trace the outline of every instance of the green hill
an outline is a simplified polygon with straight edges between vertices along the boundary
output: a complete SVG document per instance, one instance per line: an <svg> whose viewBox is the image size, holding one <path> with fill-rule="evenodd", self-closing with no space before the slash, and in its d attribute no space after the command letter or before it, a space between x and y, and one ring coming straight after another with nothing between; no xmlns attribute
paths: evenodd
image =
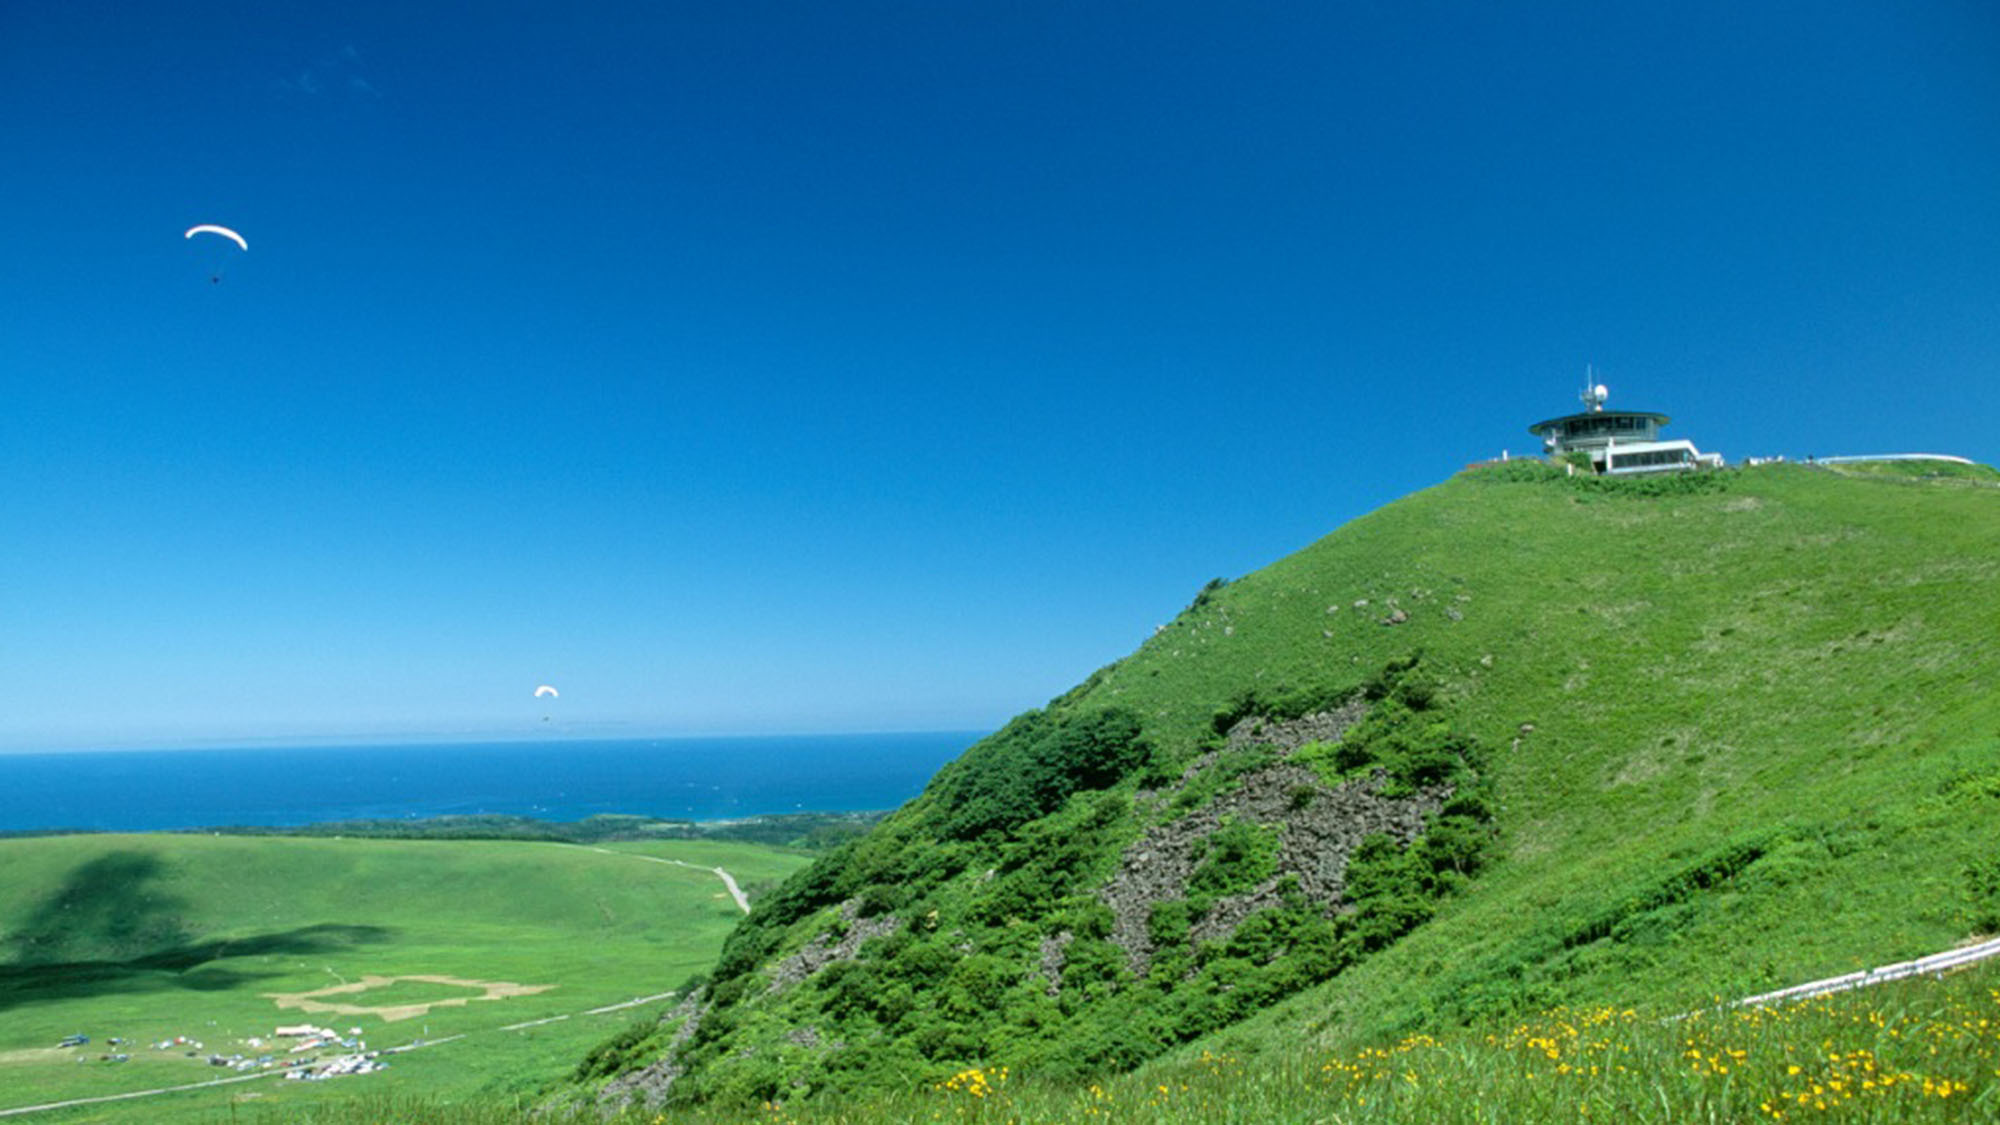
<svg viewBox="0 0 2000 1125"><path fill-rule="evenodd" d="M721 1101L910 1087L979 1066L1080 1079L1186 1050L1339 1047L1581 1001L1663 1011L1937 950L2000 922L2000 490L1990 469L1939 475L1778 467L1616 482L1519 462L1471 471L1368 515L1262 572L1211 587L1134 653L974 747L872 833L819 860L764 900L731 936L700 1004L632 1030L585 1061L577 1095L609 1102Z"/></svg>

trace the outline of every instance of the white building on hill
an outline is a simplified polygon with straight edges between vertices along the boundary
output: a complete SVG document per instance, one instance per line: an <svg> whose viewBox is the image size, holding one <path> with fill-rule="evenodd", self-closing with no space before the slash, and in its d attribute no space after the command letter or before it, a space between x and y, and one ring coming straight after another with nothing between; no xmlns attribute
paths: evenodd
<svg viewBox="0 0 2000 1125"><path fill-rule="evenodd" d="M1528 429L1542 439L1545 452L1553 458L1576 450L1587 454L1595 472L1612 475L1631 475L1722 467L1723 459L1719 453L1702 453L1688 440L1660 440L1658 430L1670 420L1666 415L1654 412L1605 410L1608 388L1599 383L1586 388L1582 395L1585 411L1538 422Z"/></svg>

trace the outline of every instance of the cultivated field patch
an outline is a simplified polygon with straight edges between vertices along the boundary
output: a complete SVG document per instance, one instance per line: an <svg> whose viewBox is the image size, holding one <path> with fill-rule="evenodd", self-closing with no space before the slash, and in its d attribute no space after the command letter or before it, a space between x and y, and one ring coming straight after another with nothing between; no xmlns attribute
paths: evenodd
<svg viewBox="0 0 2000 1125"><path fill-rule="evenodd" d="M388 1023L427 1015L434 1007L461 1007L473 1002L498 1000L549 992L555 985L528 985L506 981L484 981L434 974L383 976L370 974L356 981L299 993L266 993L279 1008L315 1013L375 1016ZM467 991L426 1001L366 1004L325 999L329 997L358 995L372 991L390 989L403 984L426 984Z"/></svg>

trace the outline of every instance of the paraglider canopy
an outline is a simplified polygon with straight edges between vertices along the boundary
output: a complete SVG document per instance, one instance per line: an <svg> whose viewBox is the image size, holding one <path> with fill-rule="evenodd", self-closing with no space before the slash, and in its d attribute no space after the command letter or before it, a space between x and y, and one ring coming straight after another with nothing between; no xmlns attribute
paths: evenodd
<svg viewBox="0 0 2000 1125"><path fill-rule="evenodd" d="M243 251L247 252L247 241L237 232L229 228L212 224L203 224L192 227L186 231L184 237L191 240L198 234L214 234L228 239L235 242Z"/></svg>
<svg viewBox="0 0 2000 1125"><path fill-rule="evenodd" d="M541 685L536 688L533 694L537 698L547 697L554 698L559 697L559 692L553 686L547 685Z"/></svg>

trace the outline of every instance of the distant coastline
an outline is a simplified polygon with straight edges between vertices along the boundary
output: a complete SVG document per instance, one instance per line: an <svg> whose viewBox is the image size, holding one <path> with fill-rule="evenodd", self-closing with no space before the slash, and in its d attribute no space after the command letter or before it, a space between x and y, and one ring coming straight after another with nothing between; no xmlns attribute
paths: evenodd
<svg viewBox="0 0 2000 1125"><path fill-rule="evenodd" d="M890 810L919 793L932 775L985 732L936 732L551 741L286 746L0 754L0 832L188 830L197 828L294 829L337 822L381 822L493 816L562 824L610 814L696 824L774 815Z"/></svg>
<svg viewBox="0 0 2000 1125"><path fill-rule="evenodd" d="M866 833L893 809L763 814L723 820L700 821L605 813L576 821L552 821L501 814L446 815L438 817L331 821L295 826L216 825L150 830L158 833L228 836L272 836L348 839L439 840L505 840L589 845L626 841L704 840L762 844L805 851L824 851ZM114 830L92 828L0 830L0 840L116 834Z"/></svg>

